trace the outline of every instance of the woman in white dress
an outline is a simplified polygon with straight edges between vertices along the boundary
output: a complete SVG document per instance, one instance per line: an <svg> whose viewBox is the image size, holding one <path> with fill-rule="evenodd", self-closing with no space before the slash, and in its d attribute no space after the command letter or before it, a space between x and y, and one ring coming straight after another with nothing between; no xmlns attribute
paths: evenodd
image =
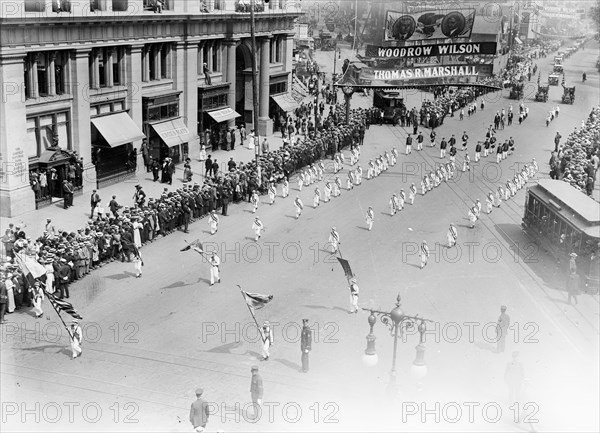
<svg viewBox="0 0 600 433"><path fill-rule="evenodd" d="M205 161L207 158L206 148L205 148L204 144L202 144L200 150L200 161Z"/></svg>
<svg viewBox="0 0 600 433"><path fill-rule="evenodd" d="M44 266L46 270L46 291L49 293L54 293L55 291L55 286L54 284L55 280L53 263L53 259L49 257L44 261Z"/></svg>
<svg viewBox="0 0 600 433"><path fill-rule="evenodd" d="M140 230L144 227L143 226L139 221L137 217L135 217L134 216L132 225L133 231L134 243L139 249L142 245L141 240Z"/></svg>
<svg viewBox="0 0 600 433"><path fill-rule="evenodd" d="M6 285L8 299L7 308L7 312L9 313L13 313L15 309L16 305L15 306L14 291L14 284L12 281L13 274L9 273L6 278L5 283L5 287Z"/></svg>

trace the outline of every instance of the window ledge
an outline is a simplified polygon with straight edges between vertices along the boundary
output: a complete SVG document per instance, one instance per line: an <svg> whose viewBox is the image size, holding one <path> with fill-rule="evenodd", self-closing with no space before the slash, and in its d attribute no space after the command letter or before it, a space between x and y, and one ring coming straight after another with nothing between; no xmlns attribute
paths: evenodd
<svg viewBox="0 0 600 433"><path fill-rule="evenodd" d="M66 93L58 95L50 96L41 96L37 98L27 98L25 102L27 106L32 106L40 104L47 104L53 102L68 101L73 99L73 95Z"/></svg>

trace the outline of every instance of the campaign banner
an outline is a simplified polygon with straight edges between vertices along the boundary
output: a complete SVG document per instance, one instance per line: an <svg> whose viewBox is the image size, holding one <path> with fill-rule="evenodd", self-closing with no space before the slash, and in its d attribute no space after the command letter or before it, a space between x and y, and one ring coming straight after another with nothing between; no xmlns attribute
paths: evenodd
<svg viewBox="0 0 600 433"><path fill-rule="evenodd" d="M370 45L366 47L365 57L389 59L397 59L455 55L463 55L496 54L497 48L496 42L471 42L467 43L441 44L434 44L418 46L402 47L385 47Z"/></svg>
<svg viewBox="0 0 600 433"><path fill-rule="evenodd" d="M439 10L431 10L415 13L409 13L393 11L387 11L385 23L384 41L391 42L444 39L465 38L470 38L475 17L475 10L469 9L462 9L448 12Z"/></svg>
<svg viewBox="0 0 600 433"><path fill-rule="evenodd" d="M354 73L351 71L346 73L336 85L342 86L346 85L363 87L400 87L412 85L446 85L454 83L475 83L482 77L489 75L485 73L481 74L480 67L476 65L469 66L461 65L447 65L443 66L422 67L399 69L393 69L364 67Z"/></svg>

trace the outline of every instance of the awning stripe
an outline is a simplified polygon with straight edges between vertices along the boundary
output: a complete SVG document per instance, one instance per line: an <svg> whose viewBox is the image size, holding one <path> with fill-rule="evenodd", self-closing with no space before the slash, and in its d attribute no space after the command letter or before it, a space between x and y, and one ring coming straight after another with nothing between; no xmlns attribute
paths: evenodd
<svg viewBox="0 0 600 433"><path fill-rule="evenodd" d="M126 112L122 112L118 113L91 119L92 124L96 127L98 131L110 146L113 147L136 141L145 138L144 134Z"/></svg>

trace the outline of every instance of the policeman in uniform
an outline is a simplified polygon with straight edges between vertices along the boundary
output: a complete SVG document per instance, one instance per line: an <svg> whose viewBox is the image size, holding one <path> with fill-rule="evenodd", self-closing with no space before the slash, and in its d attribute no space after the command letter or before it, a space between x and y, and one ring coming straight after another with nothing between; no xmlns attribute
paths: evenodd
<svg viewBox="0 0 600 433"><path fill-rule="evenodd" d="M303 325L301 333L301 349L302 357L301 355L302 371L303 373L307 373L309 370L309 353L312 348L312 331L308 325L308 319L303 319Z"/></svg>
<svg viewBox="0 0 600 433"><path fill-rule="evenodd" d="M410 134L409 134L406 139L406 149L405 154L408 155L412 152L412 138Z"/></svg>

